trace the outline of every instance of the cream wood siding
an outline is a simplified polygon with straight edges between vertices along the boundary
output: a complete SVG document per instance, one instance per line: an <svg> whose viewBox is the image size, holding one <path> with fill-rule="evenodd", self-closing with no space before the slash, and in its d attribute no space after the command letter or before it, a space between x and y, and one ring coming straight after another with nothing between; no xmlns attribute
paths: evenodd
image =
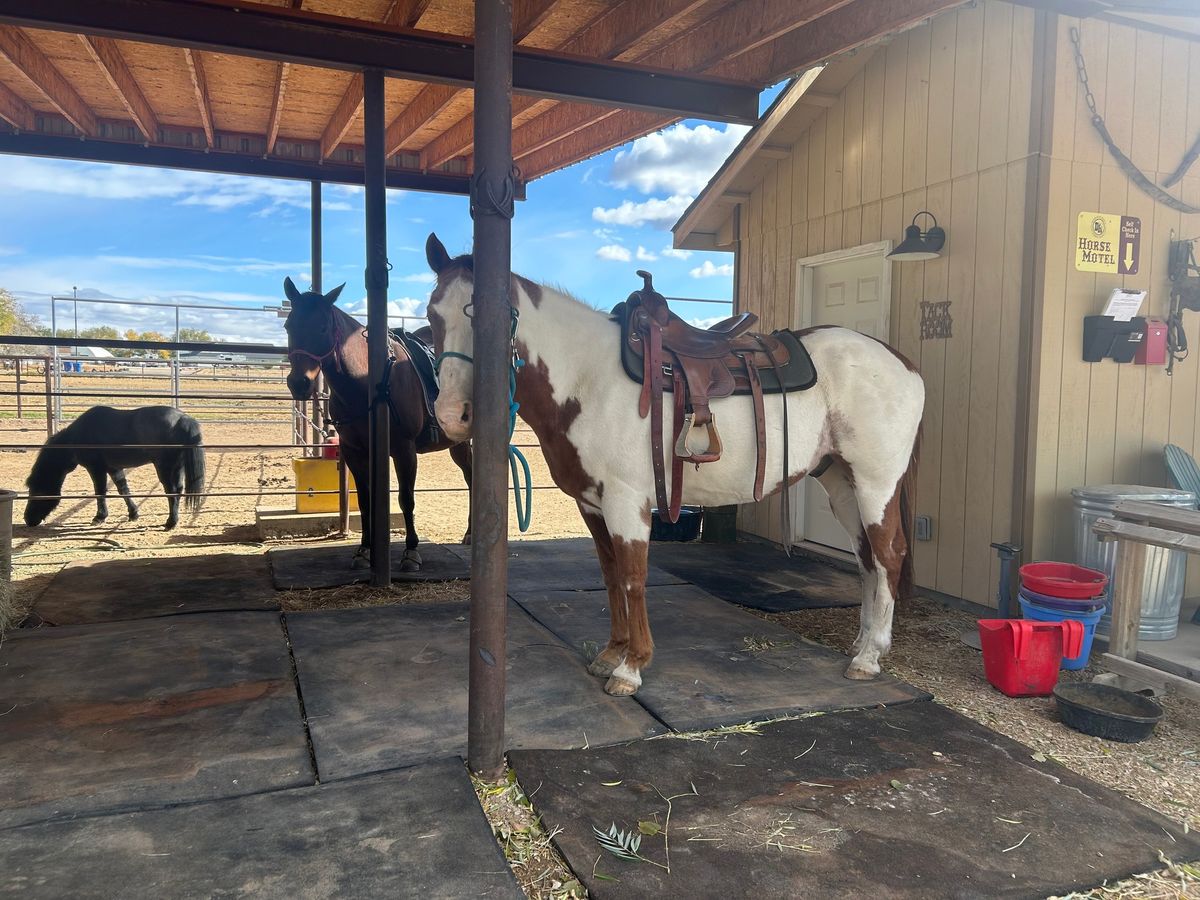
<svg viewBox="0 0 1200 900"><path fill-rule="evenodd" d="M1178 165L1188 146L1200 136L1200 43L1091 19L1061 18L1054 53L1054 111L1048 168L1044 258L1040 263L1043 303L1040 346L1036 355L1036 441L1034 445L1029 526L1034 557L1070 558L1073 552L1071 488L1081 484L1116 483L1167 484L1161 449L1174 442L1200 455L1200 390L1200 314L1185 312L1185 326L1193 354L1168 378L1163 368L1081 362L1083 316L1099 312L1100 301L1117 285L1149 290L1148 313L1165 317L1168 300L1166 273L1169 235L1200 236L1200 216L1185 216L1151 200L1128 181L1093 130L1077 79L1068 29L1079 26L1093 93L1115 141L1150 178L1158 183ZM1127 277L1080 273L1074 267L1072 248L1079 211L1100 211L1140 216L1142 224L1140 273ZM1200 163L1173 193L1200 207ZM1200 565L1191 562L1189 593L1200 593Z"/></svg>
<svg viewBox="0 0 1200 900"><path fill-rule="evenodd" d="M898 242L916 211L929 208L948 233L947 249L938 261L894 265L892 286L891 342L919 367L926 383L927 401L916 510L934 519L934 541L917 544L916 573L919 585L992 605L998 573L990 543L1015 536L1012 523L1018 354L1027 180L1031 157L1031 87L1035 12L996 1L940 16L876 49L868 62L793 147L789 157L774 162L742 208L738 292L741 309L758 312L767 328L790 327L796 323L795 261L801 258L887 239ZM953 338L920 341L920 301L951 300ZM779 498L742 508L742 529L779 540Z"/></svg>

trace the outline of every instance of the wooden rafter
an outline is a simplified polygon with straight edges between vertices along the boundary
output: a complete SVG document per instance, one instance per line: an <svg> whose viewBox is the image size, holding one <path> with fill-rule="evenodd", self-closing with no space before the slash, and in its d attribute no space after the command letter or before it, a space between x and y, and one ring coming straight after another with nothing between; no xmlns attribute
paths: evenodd
<svg viewBox="0 0 1200 900"><path fill-rule="evenodd" d="M458 89L437 84L425 86L389 125L385 137L386 152L389 156L399 151L404 143L445 109L458 94ZM520 43L539 25L544 21L559 0L513 0L513 43Z"/></svg>
<svg viewBox="0 0 1200 900"><path fill-rule="evenodd" d="M363 101L363 80L361 74L355 74L351 79L323 132L320 143L321 158L326 159L341 142L361 113ZM416 27L431 0L392 0L382 20L384 24L408 28ZM395 152L406 137L395 139L408 124L399 122L401 117L389 125L385 138L388 156ZM424 102L428 105L436 101L437 97L429 97ZM436 86L448 91L444 86Z"/></svg>
<svg viewBox="0 0 1200 900"><path fill-rule="evenodd" d="M606 11L585 29L559 47L562 52L598 58L615 58L653 31L667 27L702 6L707 0L624 0ZM473 117L468 115L451 126L422 150L422 166L437 166L463 154L473 144ZM518 96L513 98L513 115L517 115L533 106L539 100L526 96Z"/></svg>
<svg viewBox="0 0 1200 900"><path fill-rule="evenodd" d="M35 123L35 114L31 107L19 96L4 84L0 82L0 119L4 119L17 129L28 131L33 131Z"/></svg>
<svg viewBox="0 0 1200 900"><path fill-rule="evenodd" d="M544 147L522 158L519 163L523 179L527 182L539 176L589 158L621 144L658 130L678 120L664 117L658 113L633 112L618 116L614 111L610 116L581 129L551 146Z"/></svg>
<svg viewBox="0 0 1200 900"><path fill-rule="evenodd" d="M665 46L643 56L639 61L652 58L655 64L679 71L703 71L728 60L759 50L768 51L774 41L818 19L823 25L829 10L845 7L848 0L756 0L744 0L728 7ZM513 158L522 157L610 117L614 110L579 104L562 103L513 131ZM763 72L757 79L746 78L753 82L768 76Z"/></svg>
<svg viewBox="0 0 1200 900"><path fill-rule="evenodd" d="M20 28L9 26L0 26L0 54L7 58L12 65L21 72L74 127L87 136L95 136L97 132L96 116L70 84Z"/></svg>
<svg viewBox="0 0 1200 900"><path fill-rule="evenodd" d="M320 140L320 159L327 159L333 151L341 142L361 112L363 101L363 77L360 73L353 75L347 88L325 127Z"/></svg>
<svg viewBox="0 0 1200 900"><path fill-rule="evenodd" d="M116 95L147 141L154 143L159 140L159 124L156 114L139 86L115 40L96 36L78 35L79 39L98 66Z"/></svg>
<svg viewBox="0 0 1200 900"><path fill-rule="evenodd" d="M192 85L208 147L215 147L214 128L214 123L203 62L198 51L185 48L184 53L186 63L190 74Z"/></svg>
<svg viewBox="0 0 1200 900"><path fill-rule="evenodd" d="M290 70L290 63L282 62L278 66L267 129L265 151L268 155L272 153L277 139ZM304 0L288 0L289 7L293 9L300 9Z"/></svg>

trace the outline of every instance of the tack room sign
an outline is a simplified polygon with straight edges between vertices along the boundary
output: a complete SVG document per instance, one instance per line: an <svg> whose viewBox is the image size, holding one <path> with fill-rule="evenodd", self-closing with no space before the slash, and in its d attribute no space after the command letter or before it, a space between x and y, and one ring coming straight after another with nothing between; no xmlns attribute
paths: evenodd
<svg viewBox="0 0 1200 900"><path fill-rule="evenodd" d="M1125 275L1134 275L1138 273L1140 252L1141 222L1138 217L1105 214L1093 212L1080 212L1078 218L1075 251L1075 268L1080 271Z"/></svg>

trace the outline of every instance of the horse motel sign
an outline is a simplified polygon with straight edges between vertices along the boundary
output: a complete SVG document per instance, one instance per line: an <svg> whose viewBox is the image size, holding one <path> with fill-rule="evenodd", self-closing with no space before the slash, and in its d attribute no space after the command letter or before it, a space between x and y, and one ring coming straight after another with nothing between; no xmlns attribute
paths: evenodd
<svg viewBox="0 0 1200 900"><path fill-rule="evenodd" d="M1125 275L1136 275L1139 269L1141 218L1081 211L1078 217L1075 268L1080 271Z"/></svg>

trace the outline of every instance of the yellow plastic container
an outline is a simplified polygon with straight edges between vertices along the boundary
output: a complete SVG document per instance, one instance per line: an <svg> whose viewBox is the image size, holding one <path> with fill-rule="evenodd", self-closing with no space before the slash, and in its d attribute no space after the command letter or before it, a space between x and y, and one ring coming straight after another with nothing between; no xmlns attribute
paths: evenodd
<svg viewBox="0 0 1200 900"><path fill-rule="evenodd" d="M336 492L338 488L337 460L307 459L293 459L293 466L296 484L296 512L303 513L337 512L339 508L338 496ZM353 511L358 511L358 499L353 475L348 471L349 508ZM319 491L331 491L334 493L314 493Z"/></svg>

